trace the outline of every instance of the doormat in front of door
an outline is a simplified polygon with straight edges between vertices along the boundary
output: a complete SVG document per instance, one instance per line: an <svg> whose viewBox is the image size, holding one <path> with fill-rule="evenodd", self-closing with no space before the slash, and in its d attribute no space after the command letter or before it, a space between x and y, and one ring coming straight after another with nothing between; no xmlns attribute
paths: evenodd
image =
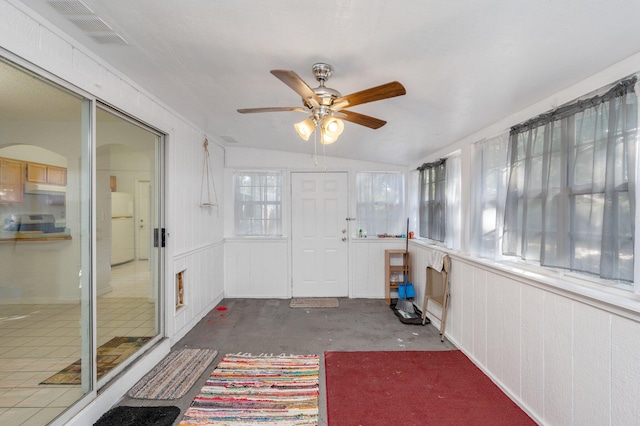
<svg viewBox="0 0 640 426"><path fill-rule="evenodd" d="M337 298L292 298L290 302L290 308L334 308L339 307L339 302Z"/></svg>
<svg viewBox="0 0 640 426"><path fill-rule="evenodd" d="M98 348L96 352L97 364L97 378L99 379L140 349L140 348L153 337L115 337ZM81 385L81 360L78 360L40 383L47 385Z"/></svg>

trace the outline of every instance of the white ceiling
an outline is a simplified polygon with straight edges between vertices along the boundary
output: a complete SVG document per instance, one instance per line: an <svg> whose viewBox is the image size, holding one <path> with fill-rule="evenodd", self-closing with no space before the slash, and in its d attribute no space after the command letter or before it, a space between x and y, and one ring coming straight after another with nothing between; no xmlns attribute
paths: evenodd
<svg viewBox="0 0 640 426"><path fill-rule="evenodd" d="M301 106L300 96L268 72L272 69L293 70L312 87L317 86L310 68L317 61L334 65L334 74L326 84L344 95L396 80L406 87L407 95L352 107L354 111L388 121L385 126L375 131L349 122L337 143L327 146L326 155L408 165L441 149L640 51L640 0L402 0L330 0L316 3L298 0L82 0L127 41L130 45L98 44L43 0L21 0L27 5L96 53L222 144L228 144L222 136L234 138L238 145L313 154L313 142L302 142L292 127L305 116L297 112L238 114L235 109L277 106Z"/></svg>

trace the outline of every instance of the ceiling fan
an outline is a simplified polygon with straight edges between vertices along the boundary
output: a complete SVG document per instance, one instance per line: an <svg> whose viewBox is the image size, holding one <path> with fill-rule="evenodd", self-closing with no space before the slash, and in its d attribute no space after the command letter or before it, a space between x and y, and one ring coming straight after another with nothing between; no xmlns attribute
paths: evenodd
<svg viewBox="0 0 640 426"><path fill-rule="evenodd" d="M308 118L294 125L297 132L304 140L308 140L313 131L319 128L321 135L320 141L324 144L329 144L335 142L344 129L343 119L372 129L377 129L385 125L386 121L345 109L361 104L381 100L406 94L406 90L402 84L396 81L381 85L343 96L336 90L325 86L326 82L333 73L333 67L325 63L316 63L311 67L319 86L312 89L294 71L282 70L271 70L272 74L278 78L302 97L302 107L275 107L238 109L238 113L251 113L297 111L309 114Z"/></svg>

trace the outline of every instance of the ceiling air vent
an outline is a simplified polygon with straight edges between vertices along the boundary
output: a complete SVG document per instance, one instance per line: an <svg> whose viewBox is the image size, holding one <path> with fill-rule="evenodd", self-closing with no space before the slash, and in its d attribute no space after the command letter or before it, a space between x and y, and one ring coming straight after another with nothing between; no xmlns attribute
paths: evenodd
<svg viewBox="0 0 640 426"><path fill-rule="evenodd" d="M129 44L121 35L116 32L106 32L102 33L88 33L89 36L97 42L103 44L114 44L127 45Z"/></svg>
<svg viewBox="0 0 640 426"><path fill-rule="evenodd" d="M113 31L113 28L111 27L101 18L95 15L84 16L69 16L68 19L84 31L89 32L100 32Z"/></svg>
<svg viewBox="0 0 640 426"><path fill-rule="evenodd" d="M227 143L232 144L236 144L239 142L231 136L220 136L220 138L224 140Z"/></svg>
<svg viewBox="0 0 640 426"><path fill-rule="evenodd" d="M66 15L87 15L94 14L94 11L92 10L80 0L46 0L46 2L60 13Z"/></svg>
<svg viewBox="0 0 640 426"><path fill-rule="evenodd" d="M45 0L48 4L85 32L85 34L100 44L109 44L128 45L129 43L107 23L92 10L80 0Z"/></svg>

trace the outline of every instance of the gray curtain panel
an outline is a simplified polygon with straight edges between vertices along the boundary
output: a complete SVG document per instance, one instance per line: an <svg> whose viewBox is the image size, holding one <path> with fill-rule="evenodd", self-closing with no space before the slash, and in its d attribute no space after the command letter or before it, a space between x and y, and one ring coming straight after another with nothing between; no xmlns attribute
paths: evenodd
<svg viewBox="0 0 640 426"><path fill-rule="evenodd" d="M446 224L445 216L446 198L446 160L442 159L435 162L423 164L418 170L420 171L420 237L427 238L444 243Z"/></svg>
<svg viewBox="0 0 640 426"><path fill-rule="evenodd" d="M604 94L561 107L511 129L508 157L509 165L509 177L505 210L503 253L539 262L544 266L563 268L593 274L605 279L633 281L635 195L635 172L637 112L637 98L634 90L636 77L619 83Z"/></svg>

